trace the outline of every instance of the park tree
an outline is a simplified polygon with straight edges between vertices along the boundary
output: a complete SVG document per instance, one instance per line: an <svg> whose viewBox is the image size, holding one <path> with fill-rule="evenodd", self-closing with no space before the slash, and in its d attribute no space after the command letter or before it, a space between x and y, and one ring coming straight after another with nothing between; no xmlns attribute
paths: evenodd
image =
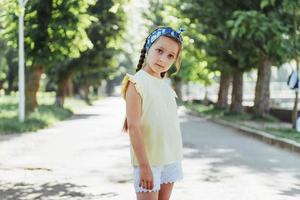
<svg viewBox="0 0 300 200"><path fill-rule="evenodd" d="M5 27L7 26L7 22L4 20L8 17L9 13L8 11L15 8L16 4L8 0L4 0L0 2L0 91L2 88L5 92L5 94L10 94L12 90L16 90L17 77L18 73L17 68L17 53L15 48L11 47L8 45L10 41L8 40L4 37Z"/></svg>
<svg viewBox="0 0 300 200"><path fill-rule="evenodd" d="M120 45L125 27L126 15L123 7L127 2L127 0L98 0L94 5L89 7L87 11L88 15L93 18L92 22L86 31L88 37L92 44L92 48L80 54L79 57L67 60L60 65L51 67L49 74L50 76L54 76L57 84L56 99L56 105L63 106L67 86L71 79L76 76L75 84L80 84L81 90L84 97L83 98L88 101L88 89L91 84L95 86L100 84L102 80L111 80L116 76L118 68L117 56L121 53L120 49Z"/></svg>
<svg viewBox="0 0 300 200"><path fill-rule="evenodd" d="M6 47L5 60L6 60L7 70L5 77L6 77L5 79L7 82L7 88L5 88L5 94L7 95L11 94L12 91L16 91L17 87L18 69L18 65L17 52L14 48L10 48Z"/></svg>
<svg viewBox="0 0 300 200"><path fill-rule="evenodd" d="M4 40L0 40L0 50L1 48L0 55L0 90L4 89L4 85L6 81L7 76L6 76L8 69L8 68L5 57L6 51L6 47L5 42Z"/></svg>
<svg viewBox="0 0 300 200"><path fill-rule="evenodd" d="M5 57L5 54L3 49L5 48L5 43L2 41L0 41L0 47L2 50L0 56L0 90L3 90L4 89L4 85L6 81L7 68L8 68Z"/></svg>
<svg viewBox="0 0 300 200"><path fill-rule="evenodd" d="M36 95L39 87L39 83L41 75L47 68L53 64L63 62L66 57L70 58L79 57L80 53L91 47L91 43L88 38L85 29L91 24L91 17L86 13L89 6L95 3L94 0L84 1L83 0L77 1L65 0L67 1L47 0L45 1L28 1L26 8L24 17L25 21L25 35L26 79L25 93L26 95L26 111L29 112L34 110L37 105L37 99ZM12 47L17 48L18 12L17 5L13 4L15 9L9 8L8 13L4 20L6 24L4 36Z"/></svg>
<svg viewBox="0 0 300 200"><path fill-rule="evenodd" d="M254 110L254 115L257 117L263 117L268 113L269 109L270 89L271 66L276 65L278 66L287 60L290 49L289 40L284 36L289 34L289 29L282 19L283 17L280 12L281 6L280 2L276 3L275 1L270 5L264 4L265 1L257 2L258 9L243 11L238 10L234 12L231 19L226 23L231 30L231 34L232 38L237 38L243 41L244 44L247 44L248 48L257 51L252 54L253 61L257 66L257 79L255 91Z"/></svg>
<svg viewBox="0 0 300 200"><path fill-rule="evenodd" d="M180 73L175 75L174 79L179 79L178 83L190 83L188 82L197 83L203 85L205 89L204 94L204 103L209 101L208 97L207 88L209 86L215 82L215 78L219 72L208 69L211 64L215 61L213 57L208 56L203 46L199 45L199 41L206 40L206 36L205 36L198 32L196 28L196 24L191 23L189 19L185 17L185 21L181 23L186 27L190 27L184 34L184 50L182 56L182 63Z"/></svg>
<svg viewBox="0 0 300 200"><path fill-rule="evenodd" d="M242 104L243 90L243 73L254 67L248 62L244 62L249 53L246 50L248 46L242 45L242 40L232 40L230 37L230 29L226 26L226 21L229 20L232 14L236 10L247 10L252 9L252 2L244 1L229 1L225 0L221 1L204 1L198 0L199 1L189 0L181 6L183 14L189 18L196 26L198 32L206 36L206 39L195 43L198 48L204 48L207 55L214 58L208 67L212 71L220 71L220 83L218 100L217 105L218 107L227 108L227 102L228 90L231 78L233 83L232 94L232 98L230 110L234 112L242 112L243 110Z"/></svg>

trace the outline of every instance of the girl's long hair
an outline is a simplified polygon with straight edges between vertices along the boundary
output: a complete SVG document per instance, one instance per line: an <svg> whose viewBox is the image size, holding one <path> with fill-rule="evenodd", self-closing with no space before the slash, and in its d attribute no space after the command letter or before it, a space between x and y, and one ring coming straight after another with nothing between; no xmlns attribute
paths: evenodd
<svg viewBox="0 0 300 200"><path fill-rule="evenodd" d="M180 70L181 60L182 43L178 40L172 37L166 36L164 36L176 41L179 46L179 51L177 55L175 63L176 70L177 71L173 73L175 74ZM146 46L147 38L141 51L141 52L138 64L137 65L136 72L139 72L137 71L141 70L145 63L144 61L146 56ZM125 116L124 124L123 125L122 132L128 132L128 130L127 117ZM167 76L167 72L162 72L161 75L162 78L165 78Z"/></svg>

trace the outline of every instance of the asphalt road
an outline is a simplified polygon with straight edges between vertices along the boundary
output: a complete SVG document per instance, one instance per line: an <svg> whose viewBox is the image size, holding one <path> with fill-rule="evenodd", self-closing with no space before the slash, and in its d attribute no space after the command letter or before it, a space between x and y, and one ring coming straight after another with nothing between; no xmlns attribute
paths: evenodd
<svg viewBox="0 0 300 200"><path fill-rule="evenodd" d="M50 128L33 133L7 136L0 136L0 200L85 200L108 199L133 200L135 196L132 182L129 149L129 136L120 132L125 114L125 105L122 99L117 97L113 97L99 101L93 106L81 110L71 119L61 122ZM171 200L300 200L300 155L277 147L271 146L251 137L239 133L235 130L212 123L204 119L186 115L180 107L179 111L184 144L184 156L183 165L185 179L175 184Z"/></svg>

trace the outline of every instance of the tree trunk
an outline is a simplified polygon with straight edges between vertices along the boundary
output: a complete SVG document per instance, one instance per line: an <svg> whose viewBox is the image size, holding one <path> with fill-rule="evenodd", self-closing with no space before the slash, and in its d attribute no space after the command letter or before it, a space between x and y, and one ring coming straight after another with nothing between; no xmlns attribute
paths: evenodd
<svg viewBox="0 0 300 200"><path fill-rule="evenodd" d="M108 80L107 83L106 88L106 92L107 96L112 96L113 95L114 87L114 80Z"/></svg>
<svg viewBox="0 0 300 200"><path fill-rule="evenodd" d="M298 88L296 92L295 91L295 96L294 105L292 113L292 128L295 129L296 129L296 126L298 114L298 95L299 97Z"/></svg>
<svg viewBox="0 0 300 200"><path fill-rule="evenodd" d="M58 88L56 94L56 100L55 104L59 107L63 107L65 98L67 91L68 83L70 78L70 74L66 74L64 75L60 75L61 78L59 78L58 83Z"/></svg>
<svg viewBox="0 0 300 200"><path fill-rule="evenodd" d="M255 117L264 117L269 111L270 88L271 68L272 64L271 60L267 57L264 57L258 67L257 76L257 80L255 90L254 112Z"/></svg>
<svg viewBox="0 0 300 200"><path fill-rule="evenodd" d="M71 97L74 95L74 89L73 82L71 78L71 76L69 76L67 80L66 91L66 96Z"/></svg>
<svg viewBox="0 0 300 200"><path fill-rule="evenodd" d="M91 103L89 97L89 88L88 84L82 84L84 85L80 85L79 93L81 98L81 99L85 100L86 103L90 105L91 105Z"/></svg>
<svg viewBox="0 0 300 200"><path fill-rule="evenodd" d="M182 81L174 81L174 89L178 97L178 100L182 101L182 91L181 93L182 85Z"/></svg>
<svg viewBox="0 0 300 200"><path fill-rule="evenodd" d="M231 112L242 113L243 111L243 104L242 106L243 98L243 71L239 69L236 69L234 72L233 78L232 81L232 90L231 103L230 110Z"/></svg>
<svg viewBox="0 0 300 200"><path fill-rule="evenodd" d="M39 88L39 86L40 78L43 72L43 70L42 66L35 66L31 71L30 69L28 74L27 74L25 86L25 97L26 113L31 112L33 112L36 108L38 104L36 95Z"/></svg>
<svg viewBox="0 0 300 200"><path fill-rule="evenodd" d="M227 108L228 106L228 96L229 88L231 80L231 74L225 71L221 71L220 81L219 85L218 100L216 104L216 107L219 108Z"/></svg>
<svg viewBox="0 0 300 200"><path fill-rule="evenodd" d="M14 89L14 83L17 78L18 72L18 67L17 63L14 58L17 56L15 51L12 49L11 49L7 52L6 57L6 58L8 66L7 78L8 86L7 90L5 91L8 96Z"/></svg>
<svg viewBox="0 0 300 200"><path fill-rule="evenodd" d="M205 91L204 92L203 104L205 105L209 105L208 92L208 87L205 83L204 88Z"/></svg>
<svg viewBox="0 0 300 200"><path fill-rule="evenodd" d="M3 86L5 81L4 80L0 80L0 90L4 88Z"/></svg>

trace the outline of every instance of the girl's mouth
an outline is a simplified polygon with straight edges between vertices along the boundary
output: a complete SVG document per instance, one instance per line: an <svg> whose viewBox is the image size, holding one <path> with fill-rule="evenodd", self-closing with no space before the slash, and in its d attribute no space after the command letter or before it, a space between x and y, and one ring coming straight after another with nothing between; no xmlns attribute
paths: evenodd
<svg viewBox="0 0 300 200"><path fill-rule="evenodd" d="M158 64L155 64L161 68L165 68L164 67Z"/></svg>

